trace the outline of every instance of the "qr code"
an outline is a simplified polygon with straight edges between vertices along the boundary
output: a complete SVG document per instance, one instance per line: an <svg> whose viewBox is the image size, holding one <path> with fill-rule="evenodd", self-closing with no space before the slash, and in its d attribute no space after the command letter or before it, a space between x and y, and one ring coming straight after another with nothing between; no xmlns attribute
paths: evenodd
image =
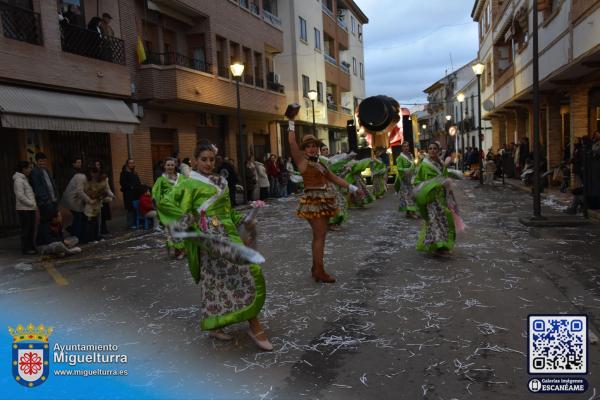
<svg viewBox="0 0 600 400"><path fill-rule="evenodd" d="M587 316L581 315L529 315L529 322L528 353L530 374L587 374Z"/></svg>

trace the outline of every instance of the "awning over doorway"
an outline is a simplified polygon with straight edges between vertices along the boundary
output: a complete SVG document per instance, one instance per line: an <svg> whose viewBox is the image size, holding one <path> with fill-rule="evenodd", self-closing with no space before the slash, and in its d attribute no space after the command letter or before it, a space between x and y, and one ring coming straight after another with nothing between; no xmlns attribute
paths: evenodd
<svg viewBox="0 0 600 400"><path fill-rule="evenodd" d="M139 122L125 103L119 100L63 93L29 88L4 85L0 85L0 126L7 128L65 131L94 132L124 133L129 134L133 133L135 127Z"/></svg>

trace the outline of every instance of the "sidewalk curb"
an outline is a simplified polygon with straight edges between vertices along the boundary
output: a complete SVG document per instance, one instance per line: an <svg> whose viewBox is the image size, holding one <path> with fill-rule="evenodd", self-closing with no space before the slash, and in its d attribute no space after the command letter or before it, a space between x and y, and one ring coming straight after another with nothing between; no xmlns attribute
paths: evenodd
<svg viewBox="0 0 600 400"><path fill-rule="evenodd" d="M531 188L512 182L505 178L505 186L509 186L515 189L531 194ZM593 223L600 223L600 210L588 210L588 216L589 216L588 220ZM558 202L566 206L569 206L565 202L557 198L553 198ZM548 193L541 193L541 198L548 199Z"/></svg>

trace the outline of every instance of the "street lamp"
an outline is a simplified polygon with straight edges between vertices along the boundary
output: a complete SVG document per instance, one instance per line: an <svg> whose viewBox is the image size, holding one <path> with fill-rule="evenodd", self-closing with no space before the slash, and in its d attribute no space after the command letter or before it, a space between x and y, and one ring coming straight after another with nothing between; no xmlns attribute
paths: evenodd
<svg viewBox="0 0 600 400"><path fill-rule="evenodd" d="M244 187L243 194L243 201L245 205L247 201L246 185L245 172L245 161L243 140L242 131L241 106L240 95L240 83L242 75L244 71L244 64L237 62L229 66L230 70L236 82L237 108L238 131L239 153L239 169L242 180L242 186Z"/></svg>
<svg viewBox="0 0 600 400"><path fill-rule="evenodd" d="M479 172L480 184L484 185L483 184L483 157L481 156L482 150L482 138L481 115L481 76L483 73L485 65L479 62L471 66L476 77L477 75L478 99L478 125L479 147L480 152L479 157Z"/></svg>
<svg viewBox="0 0 600 400"><path fill-rule="evenodd" d="M317 136L316 130L315 113L315 100L316 100L318 96L318 92L315 90L311 90L309 91L308 92L308 97L312 104L312 118L313 134L316 138Z"/></svg>
<svg viewBox="0 0 600 400"><path fill-rule="evenodd" d="M463 159L465 150L463 149L465 148L464 143L463 120L463 103L465 99L465 94L461 92L457 95L457 99L459 103L460 107L460 122L459 129L461 140L461 154L462 168L461 168L464 172L464 161Z"/></svg>

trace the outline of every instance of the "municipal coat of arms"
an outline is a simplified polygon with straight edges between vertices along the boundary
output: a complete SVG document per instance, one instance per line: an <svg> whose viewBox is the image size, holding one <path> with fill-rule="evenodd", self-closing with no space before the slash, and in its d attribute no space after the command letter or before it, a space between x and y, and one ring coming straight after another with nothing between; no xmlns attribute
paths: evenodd
<svg viewBox="0 0 600 400"><path fill-rule="evenodd" d="M15 380L22 385L30 388L38 386L45 382L49 375L49 361L50 363L48 338L52 333L54 328L41 325L36 327L31 323L25 327L18 325L16 329L9 327L9 332L13 336L12 351L12 373Z"/></svg>

